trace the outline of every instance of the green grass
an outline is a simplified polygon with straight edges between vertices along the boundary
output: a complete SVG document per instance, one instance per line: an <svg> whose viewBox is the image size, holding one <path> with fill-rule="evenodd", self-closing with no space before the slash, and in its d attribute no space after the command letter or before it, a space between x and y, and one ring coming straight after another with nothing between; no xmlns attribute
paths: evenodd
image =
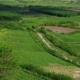
<svg viewBox="0 0 80 80"><path fill-rule="evenodd" d="M53 56L50 54L44 51L44 49L37 43L35 41L31 36L29 32L27 31L15 30L1 29L0 32L0 42L2 42L6 45L8 45L11 49L12 47L12 54L11 54L13 58L13 60L16 64L17 66L22 65L32 64L32 65L40 67L41 66L52 64L56 63L59 64L66 66L73 66L73 65L67 62L65 62L65 61L58 58L54 56ZM14 69L14 71L12 70L9 72L8 70L8 75L7 73L5 77L3 77L7 80L8 79L15 80L19 79L20 80L27 80L25 79L32 80L45 80L41 78L40 77L35 75L31 73L26 72L22 70L18 67L17 69Z"/></svg>
<svg viewBox="0 0 80 80"><path fill-rule="evenodd" d="M76 53L80 55L80 30L79 32L75 32L70 34L58 34L58 37L62 39L64 41L71 47L76 51Z"/></svg>
<svg viewBox="0 0 80 80"><path fill-rule="evenodd" d="M0 42L2 42L7 45L9 45L12 49L12 54L14 58L14 60L17 64L18 65L22 65L26 64L24 65L31 64L37 66L43 66L51 64L49 63L53 64L55 63L60 64L66 66L72 66L71 64L64 61L51 55L43 50L43 48L41 48L41 46L35 42L35 40L33 39L28 31L14 30L1 29L0 32ZM4 78L6 79L17 80L15 79L23 80L27 80L25 79L32 80L43 80L45 80L41 78L41 79L40 78L40 77L35 75L31 73L25 72L20 69L19 71L19 69L17 70L15 69L12 73L12 74L10 75L8 75ZM14 73L15 73L15 76L12 75ZM12 76L12 78L8 77L11 76ZM78 35L77 33L76 35Z"/></svg>
<svg viewBox="0 0 80 80"><path fill-rule="evenodd" d="M6 73L5 77L1 78L3 79L0 78L0 80L46 80L42 78L41 77L34 74L28 71L25 71L20 68L16 68L18 69L14 69L10 71L8 69L7 75Z"/></svg>
<svg viewBox="0 0 80 80"><path fill-rule="evenodd" d="M18 13L11 11L0 11L0 20L20 20L21 19L21 15Z"/></svg>
<svg viewBox="0 0 80 80"><path fill-rule="evenodd" d="M58 8L54 7L56 8L52 7L48 7L38 6L30 6L29 8L30 10L42 13L55 16L61 17L65 17L78 16L79 15L78 12L64 9L65 8Z"/></svg>
<svg viewBox="0 0 80 80"><path fill-rule="evenodd" d="M0 11L0 16L20 16L20 14L16 13L17 12L5 11Z"/></svg>
<svg viewBox="0 0 80 80"><path fill-rule="evenodd" d="M66 25L67 25L67 22L70 22L77 23L75 22L79 23L80 21L80 16L70 17L65 17L67 18L63 17L59 17L51 16L46 15L48 16L44 15L34 16L30 16L26 15L28 16L23 17L23 19L22 19L24 23L28 26L33 26L31 25L37 26L39 26L50 25L48 26L52 25L51 26L55 25L59 25L62 21L63 22L65 23L66 21ZM69 27L73 27L74 29L74 26L77 28L77 26L74 25L70 26ZM69 26L66 26L67 27Z"/></svg>
<svg viewBox="0 0 80 80"><path fill-rule="evenodd" d="M51 6L62 7L60 6L67 7L78 7L79 9L80 5L79 7L80 4L76 3L76 1L73 2L75 3L70 3L71 0L66 1L62 0L64 1L58 0L60 1L52 0L47 1L43 0L37 1L29 0L31 1L27 0L24 0L23 2L23 0L19 2L20 1L14 0L8 0L10 1L6 0L2 1L4 0L0 0L1 5L2 4L11 5L15 6L14 5L24 6L27 5L25 6L32 5L38 5L47 6Z"/></svg>
<svg viewBox="0 0 80 80"><path fill-rule="evenodd" d="M13 53L12 51L15 60L17 60L17 62L19 65L22 64L32 64L37 66L46 65L50 63L58 63L64 65L72 65L62 60L60 60L60 59L55 57L44 51L43 47L42 49L40 45L36 43L29 33L28 31L13 30L9 30L7 33L7 34L4 35L3 39L0 39L6 44L7 44L12 47Z"/></svg>
<svg viewBox="0 0 80 80"><path fill-rule="evenodd" d="M19 4L19 2L15 0L0 0L0 4L4 4L11 5L15 5Z"/></svg>
<svg viewBox="0 0 80 80"><path fill-rule="evenodd" d="M24 16L26 15L23 16L21 21L22 21L20 24L18 20L17 22L15 18L13 18L15 19L11 18L16 21L15 22L9 21L11 22L7 21L2 21L4 20L0 21L1 28L2 27L6 27L10 29L16 29L20 28L20 29L24 27L34 26L38 27L39 26L46 26L44 25L51 26L49 25L54 26L52 25L56 26L55 25L57 26L63 22L65 23L63 24L67 25L68 22L72 22L71 27L70 25L65 27L70 27L75 28L73 27L77 28L77 26L73 24L78 23L80 22L80 16L70 17L65 17L67 18L63 17L59 17L51 16L40 14L33 15L31 14L32 15L28 15ZM5 14L6 14L6 13L5 12ZM19 24L18 25L18 23L19 23ZM79 28L80 28L80 27L79 26Z"/></svg>
<svg viewBox="0 0 80 80"><path fill-rule="evenodd" d="M25 71L27 72L21 71L18 73L17 79L16 76L14 80L18 79L19 80L45 80L39 76L36 75L32 73ZM20 73L21 73L21 74L20 75Z"/></svg>

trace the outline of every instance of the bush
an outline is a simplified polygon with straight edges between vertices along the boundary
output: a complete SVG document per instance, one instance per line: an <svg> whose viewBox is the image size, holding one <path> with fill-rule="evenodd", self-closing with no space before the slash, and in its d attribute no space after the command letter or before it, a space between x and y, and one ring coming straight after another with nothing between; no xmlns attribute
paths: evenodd
<svg viewBox="0 0 80 80"><path fill-rule="evenodd" d="M26 26L24 24L15 22L9 21L0 21L0 23L1 27L0 28L4 28L15 30L24 30L22 29Z"/></svg>
<svg viewBox="0 0 80 80"><path fill-rule="evenodd" d="M75 16L79 15L79 13L74 11L66 10L62 8L50 7L38 6L29 6L29 9L32 11L34 11L45 14L50 15L61 17L66 17Z"/></svg>

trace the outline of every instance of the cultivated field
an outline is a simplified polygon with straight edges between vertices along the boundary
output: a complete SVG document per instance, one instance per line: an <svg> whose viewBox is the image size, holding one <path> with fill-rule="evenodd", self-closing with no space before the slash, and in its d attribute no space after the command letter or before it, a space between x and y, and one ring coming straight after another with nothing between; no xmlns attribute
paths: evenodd
<svg viewBox="0 0 80 80"><path fill-rule="evenodd" d="M77 72L80 72L80 10L79 12L80 6L80 1L78 0L48 0L50 1L40 0L35 1L29 0L0 0L0 80L80 80L80 74Z"/></svg>

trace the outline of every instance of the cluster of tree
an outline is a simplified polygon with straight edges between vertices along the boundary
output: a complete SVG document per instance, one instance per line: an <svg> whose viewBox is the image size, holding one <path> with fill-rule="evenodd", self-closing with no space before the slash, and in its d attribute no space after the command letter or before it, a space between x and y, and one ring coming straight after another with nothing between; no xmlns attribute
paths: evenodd
<svg viewBox="0 0 80 80"><path fill-rule="evenodd" d="M4 5L0 5L0 13L1 11L0 16L0 20L21 20L21 15L18 13L22 10L25 10L21 7L15 6Z"/></svg>
<svg viewBox="0 0 80 80"><path fill-rule="evenodd" d="M51 43L57 47L58 47L63 50L69 53L70 55L77 56L76 52L67 44L62 40L60 39L56 36L54 36L56 35L49 32L44 28L41 28L41 31L44 35Z"/></svg>
<svg viewBox="0 0 80 80"><path fill-rule="evenodd" d="M54 8L50 7L38 6L29 6L29 9L32 11L34 11L46 14L51 15L57 16L60 17L67 17L79 15L79 13L74 11L66 10L65 10L61 8L55 8L57 7Z"/></svg>
<svg viewBox="0 0 80 80"><path fill-rule="evenodd" d="M24 30L25 24L16 22L17 21L12 22L14 21L0 21L0 28L5 28L13 30Z"/></svg>
<svg viewBox="0 0 80 80"><path fill-rule="evenodd" d="M26 3L26 1L24 0L16 0L16 1L24 3Z"/></svg>
<svg viewBox="0 0 80 80"><path fill-rule="evenodd" d="M0 20L21 20L21 17L19 16L0 16Z"/></svg>
<svg viewBox="0 0 80 80"><path fill-rule="evenodd" d="M30 6L32 5L22 7L18 6L2 5L0 5L0 10L3 11L12 11L20 13L26 13L32 11L46 14L60 17L68 17L73 16L80 15L80 12L70 11L72 10L65 10L64 8L50 7L45 6L47 7L41 6Z"/></svg>

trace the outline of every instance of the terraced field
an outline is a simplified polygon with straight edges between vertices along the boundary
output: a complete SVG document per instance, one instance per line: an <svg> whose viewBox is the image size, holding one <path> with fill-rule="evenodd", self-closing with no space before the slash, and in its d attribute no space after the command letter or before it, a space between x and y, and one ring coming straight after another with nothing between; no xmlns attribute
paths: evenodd
<svg viewBox="0 0 80 80"><path fill-rule="evenodd" d="M63 65L72 65L66 62L65 64L65 61L61 60L60 59L53 56L44 51L44 49L37 43L35 41L31 36L29 32L28 31L14 30L7 30L7 32L5 34L3 40L2 38L2 42L4 42L4 43L9 45L9 47L10 45L13 51L13 54L16 60L17 58L19 65L22 64L33 64L38 66L50 64L48 63L59 63Z"/></svg>
<svg viewBox="0 0 80 80"><path fill-rule="evenodd" d="M79 0L0 0L0 80L80 80L80 74L76 73L79 72L80 72L80 14L79 9L80 11L80 5ZM50 30L45 30L48 29Z"/></svg>
<svg viewBox="0 0 80 80"><path fill-rule="evenodd" d="M75 49L75 50L79 56L80 54L80 32L74 32L70 34L59 34L58 37L59 37L63 40L74 49Z"/></svg>
<svg viewBox="0 0 80 80"><path fill-rule="evenodd" d="M36 66L40 66L38 67L42 66L47 65L51 63L52 64L56 63L59 64L66 66L71 66L73 65L60 59L49 54L50 53L45 52L43 48L37 43L35 41L28 31L15 30L11 30L3 29L1 30L0 31L0 42L2 42L7 45L11 47L12 49L12 54L14 58L14 61L16 61L17 65L31 64ZM23 72L22 69L17 69L16 72L15 71L15 69L12 73L14 72L15 72L15 74L16 78L15 76L14 79L24 80L26 79L31 80L44 80L42 79L41 79L35 76L34 74L30 73L26 72L28 73ZM25 76L27 77L22 77ZM12 77L13 79L13 75ZM29 77L30 76L32 77Z"/></svg>

